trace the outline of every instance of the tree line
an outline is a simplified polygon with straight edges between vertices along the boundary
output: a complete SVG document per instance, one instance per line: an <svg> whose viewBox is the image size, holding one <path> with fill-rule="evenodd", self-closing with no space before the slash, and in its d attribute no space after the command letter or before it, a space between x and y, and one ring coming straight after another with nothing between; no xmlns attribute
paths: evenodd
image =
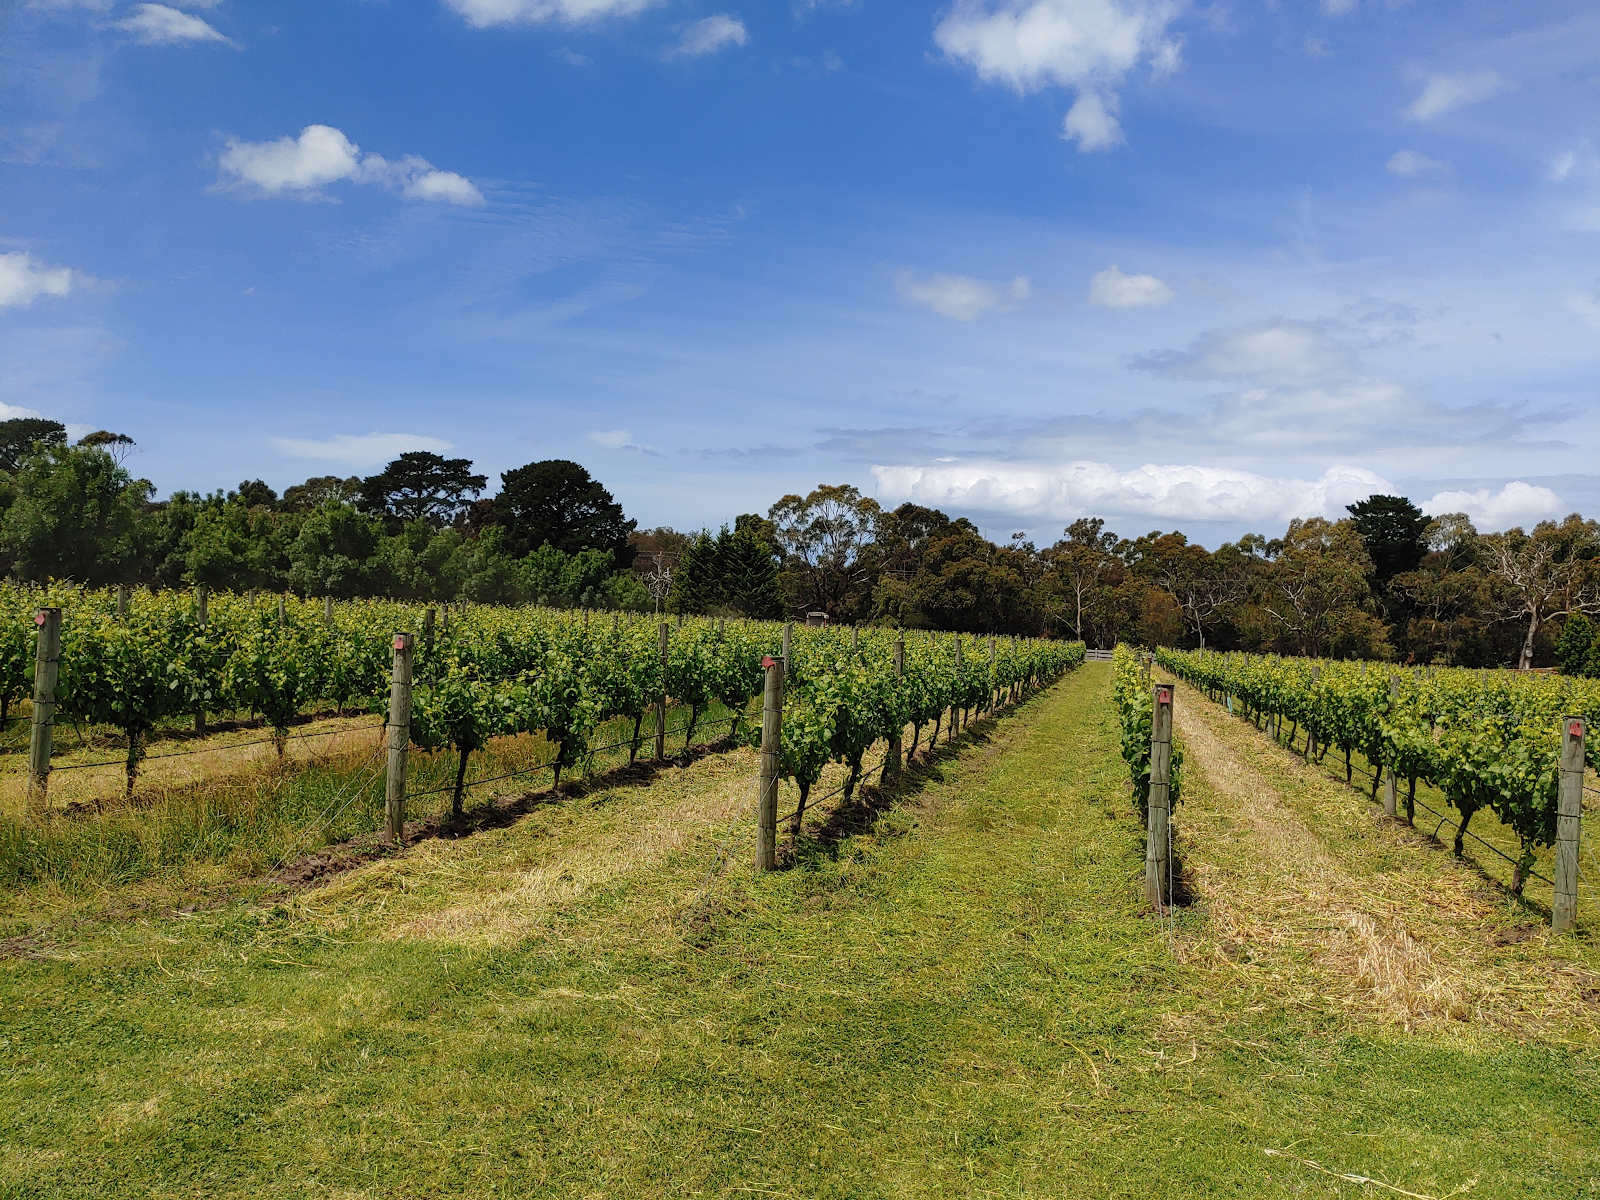
<svg viewBox="0 0 1600 1200"><path fill-rule="evenodd" d="M15 579L292 591L300 595L542 604L776 619L824 613L830 622L1073 638L1106 648L1116 643L1484 666L1547 666L1600 675L1600 611L1600 523L1577 516L1501 533L1479 533L1464 513L1426 515L1405 498L1376 495L1349 507L1347 517L1295 519L1278 538L1253 533L1209 551L1176 530L1124 538L1098 518L1079 518L1044 548L1018 534L1002 544L989 540L970 520L911 503L887 511L851 485L823 485L713 530L642 529L580 463L550 459L503 472L495 494L468 460L409 451L369 478L318 476L278 493L258 479L212 494L179 490L163 501L123 466L133 440L104 430L69 445L62 425L28 418L0 425L0 567Z"/></svg>

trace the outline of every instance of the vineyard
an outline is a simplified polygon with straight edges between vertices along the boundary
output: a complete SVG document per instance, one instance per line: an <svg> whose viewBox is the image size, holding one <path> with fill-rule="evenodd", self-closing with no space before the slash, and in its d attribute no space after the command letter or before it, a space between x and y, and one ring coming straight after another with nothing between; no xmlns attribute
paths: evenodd
<svg viewBox="0 0 1600 1200"><path fill-rule="evenodd" d="M1592 728L1600 713L1600 684L1536 673L1417 668L1398 671L1380 664L1162 650L1154 657L1164 668L1259 726L1310 762L1323 763L1332 750L1347 784L1360 774L1373 802L1387 785L1386 808L1415 824L1419 807L1454 828L1453 851L1462 855L1474 815L1491 811L1516 839L1509 890L1519 896L1534 872L1538 852L1557 843L1564 732L1573 717ZM1419 799L1419 785L1430 786L1454 812L1442 812ZM1589 769L1600 763L1600 737L1581 740ZM1493 853L1501 852L1487 841L1474 839Z"/></svg>
<svg viewBox="0 0 1600 1200"><path fill-rule="evenodd" d="M816 783L830 764L842 765L846 801L868 770L867 752L910 731L908 754L1028 686L1054 678L1084 658L1081 644L872 630L787 628L781 624L703 619L667 623L619 614L476 606L429 609L373 601L337 602L221 595L70 590L48 593L6 589L0 627L0 702L8 719L28 706L45 612L60 609L53 720L64 729L107 728L121 745L122 802L136 800L152 735L161 730L201 730L224 714L258 716L281 760L295 728L319 704L336 713L368 713L375 732L389 708L395 630L411 632L407 739L427 764L411 785L415 798L445 794L457 820L473 787L548 774L557 789L565 772L592 769L605 752L662 759L671 727L681 749L711 737L728 746L753 743L761 732L748 713L764 684L763 660L786 656L780 772L798 791L795 833ZM50 769L41 759L31 773L26 819L51 811L50 774L110 764L93 758ZM339 812L376 800L355 794L376 784L382 767L368 757L358 786L334 789ZM488 759L491 770L472 778L476 758ZM31 844L28 835L13 831L7 844ZM448 778L438 781L440 758L449 762Z"/></svg>

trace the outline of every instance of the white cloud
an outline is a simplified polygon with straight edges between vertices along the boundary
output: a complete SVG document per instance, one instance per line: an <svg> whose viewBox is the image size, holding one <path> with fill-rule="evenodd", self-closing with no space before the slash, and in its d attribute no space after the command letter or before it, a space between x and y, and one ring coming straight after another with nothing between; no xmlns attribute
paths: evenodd
<svg viewBox="0 0 1600 1200"><path fill-rule="evenodd" d="M654 448L636 443L630 430L620 428L619 430L590 432L586 436L587 440L594 444L610 449L627 451L659 458L659 454Z"/></svg>
<svg viewBox="0 0 1600 1200"><path fill-rule="evenodd" d="M1456 512L1466 512L1480 532L1500 531L1515 526L1528 526L1548 518L1559 518L1566 510L1557 494L1550 489L1518 480L1508 483L1497 492L1485 487L1470 492L1465 490L1439 492L1421 506L1426 513L1434 516Z"/></svg>
<svg viewBox="0 0 1600 1200"><path fill-rule="evenodd" d="M25 252L0 253L0 308L28 307L38 295L66 296L76 284L89 282L86 277L65 267L49 267L38 262Z"/></svg>
<svg viewBox="0 0 1600 1200"><path fill-rule="evenodd" d="M1016 277L1007 285L964 276L936 274L921 281L908 272L901 272L896 277L897 290L901 297L914 303L924 304L940 315L960 321L971 321L986 311L1011 311L1027 300L1031 292L1030 281L1025 277Z"/></svg>
<svg viewBox="0 0 1600 1200"><path fill-rule="evenodd" d="M1108 463L1079 460L1056 465L974 462L943 466L873 466L878 496L885 504L915 503L1019 518L1065 522L1080 516L1133 517L1172 522L1219 521L1279 526L1294 517L1343 516L1344 505L1393 488L1383 477L1360 467L1333 465L1317 479L1275 478L1237 469L1196 465L1145 465L1130 471L1118 471Z"/></svg>
<svg viewBox="0 0 1600 1200"><path fill-rule="evenodd" d="M1062 140L1077 141L1080 152L1091 152L1125 144L1125 137L1120 123L1113 114L1118 102L1115 96L1086 91L1080 94L1062 120Z"/></svg>
<svg viewBox="0 0 1600 1200"><path fill-rule="evenodd" d="M1063 137L1077 141L1082 151L1103 149L1123 141L1113 89L1144 59L1157 74L1172 72L1180 65L1180 44L1164 35L1180 6L1171 0L1001 0L991 12L985 0L963 0L935 27L935 41L948 57L972 66L982 80L1002 83L1022 94L1052 86L1071 88L1079 95L1063 121Z"/></svg>
<svg viewBox="0 0 1600 1200"><path fill-rule="evenodd" d="M1418 152L1402 149L1391 156L1386 165L1390 172L1403 177L1443 177L1451 175L1454 169L1450 162L1431 158Z"/></svg>
<svg viewBox="0 0 1600 1200"><path fill-rule="evenodd" d="M552 57L564 62L571 66L578 67L587 67L592 65L593 61L591 57L576 53L568 47L561 47L552 52Z"/></svg>
<svg viewBox="0 0 1600 1200"><path fill-rule="evenodd" d="M1359 368L1355 353L1313 324L1299 321L1279 320L1222 331L1210 330L1197 337L1185 351L1168 350L1137 356L1134 366L1166 378L1184 380L1219 380L1245 382L1267 387L1303 387L1348 382Z"/></svg>
<svg viewBox="0 0 1600 1200"><path fill-rule="evenodd" d="M43 415L37 410L20 406L15 406L0 401L0 421L6 421L23 418L39 418ZM91 429L84 432L92 432Z"/></svg>
<svg viewBox="0 0 1600 1200"><path fill-rule="evenodd" d="M323 440L277 437L271 439L275 446L284 453L296 458L340 462L355 466L381 466L408 451L424 450L442 453L452 448L451 442L420 434L374 432L366 435L335 435Z"/></svg>
<svg viewBox="0 0 1600 1200"><path fill-rule="evenodd" d="M747 31L741 20L725 14L717 14L683 25L679 42L662 50L662 57L667 59L704 56L731 45L745 46L749 39Z"/></svg>
<svg viewBox="0 0 1600 1200"><path fill-rule="evenodd" d="M440 201L460 205L482 205L485 201L476 187L463 176L434 168L427 160L413 154L393 162L374 154L365 154L338 129L320 124L307 126L298 137L285 136L275 141L251 143L230 139L220 161L223 172L233 178L233 186L246 185L272 196L286 191L316 198L325 184L347 179L359 183L372 183L395 188L408 198Z"/></svg>
<svg viewBox="0 0 1600 1200"><path fill-rule="evenodd" d="M1433 74L1429 76L1421 94L1404 112L1414 120L1425 121L1449 111L1487 98L1511 85L1494 71L1487 70L1473 73Z"/></svg>
<svg viewBox="0 0 1600 1200"><path fill-rule="evenodd" d="M1359 0L1323 0L1322 6L1325 13L1332 15L1343 15L1353 11L1359 6Z"/></svg>
<svg viewBox="0 0 1600 1200"><path fill-rule="evenodd" d="M1558 156L1551 164L1546 177L1549 182L1561 182L1568 178L1577 162L1577 157L1574 152L1568 151Z"/></svg>
<svg viewBox="0 0 1600 1200"><path fill-rule="evenodd" d="M596 23L610 17L632 16L654 5L658 0L445 0L446 6L461 15L473 28L554 23L572 26Z"/></svg>
<svg viewBox="0 0 1600 1200"><path fill-rule="evenodd" d="M118 23L116 27L134 34L143 45L176 45L211 42L233 45L232 41L202 19L164 4L145 3L137 6L133 15Z"/></svg>
<svg viewBox="0 0 1600 1200"><path fill-rule="evenodd" d="M1159 278L1146 274L1129 275L1122 273L1116 263L1091 277L1088 298L1090 303L1101 307L1120 308L1159 306L1167 303L1175 296L1172 288Z"/></svg>

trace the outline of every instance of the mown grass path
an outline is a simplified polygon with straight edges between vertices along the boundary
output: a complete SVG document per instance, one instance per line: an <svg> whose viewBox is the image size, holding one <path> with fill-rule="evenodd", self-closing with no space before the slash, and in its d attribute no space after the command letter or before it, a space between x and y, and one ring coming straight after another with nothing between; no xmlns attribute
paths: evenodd
<svg viewBox="0 0 1600 1200"><path fill-rule="evenodd" d="M1267 1148L1438 1196L1474 1178L1473 1196L1590 1195L1600 1184L1600 1087L1588 1048L1491 1029L1403 1032L1306 991L1285 999L1224 960L1185 952L1207 925L1203 910L1184 915L1176 935L1142 911L1142 836L1129 815L1104 666L1090 665L975 736L863 832L801 843L791 869L757 878L739 860L703 895L698 889L751 765L746 754L705 761L655 785L533 815L502 831L379 864L273 910L237 904L183 918L122 919L61 931L48 957L3 960L0 1196L1265 1196L1370 1195ZM620 870L595 868L595 847L627 856ZM674 820L694 826L689 837L663 835Z"/></svg>

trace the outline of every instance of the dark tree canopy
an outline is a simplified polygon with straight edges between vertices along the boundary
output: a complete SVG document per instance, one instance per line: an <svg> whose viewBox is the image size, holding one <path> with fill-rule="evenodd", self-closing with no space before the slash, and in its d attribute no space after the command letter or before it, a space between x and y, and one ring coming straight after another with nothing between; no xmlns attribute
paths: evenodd
<svg viewBox="0 0 1600 1200"><path fill-rule="evenodd" d="M638 522L625 518L621 505L615 502L610 492L577 463L566 460L544 460L502 473L502 491L493 499L492 521L506 529L509 552L520 557L547 543L569 555L586 549L611 550L619 570L631 566L636 552L629 539Z"/></svg>
<svg viewBox="0 0 1600 1200"><path fill-rule="evenodd" d="M65 425L48 419L24 417L0 422L0 469L15 473L23 459L37 443L48 446L65 446L67 442Z"/></svg>
<svg viewBox="0 0 1600 1200"><path fill-rule="evenodd" d="M365 511L402 521L424 520L436 525L448 524L463 514L487 483L486 476L471 473L472 462L466 458L446 459L430 451L405 452L388 464L382 472L361 481L361 506Z"/></svg>
<svg viewBox="0 0 1600 1200"><path fill-rule="evenodd" d="M311 478L303 483L286 488L282 497L282 507L289 511L300 511L322 507L326 502L354 503L360 499L362 481L357 477L340 478L332 475Z"/></svg>
<svg viewBox="0 0 1600 1200"><path fill-rule="evenodd" d="M236 495L246 507L275 506L278 500L277 492L261 480L245 480L239 484Z"/></svg>
<svg viewBox="0 0 1600 1200"><path fill-rule="evenodd" d="M1430 520L1408 499L1396 496L1374 495L1365 500L1346 507L1373 563L1375 577L1380 584L1385 584L1396 575L1416 570L1427 551L1426 531Z"/></svg>

